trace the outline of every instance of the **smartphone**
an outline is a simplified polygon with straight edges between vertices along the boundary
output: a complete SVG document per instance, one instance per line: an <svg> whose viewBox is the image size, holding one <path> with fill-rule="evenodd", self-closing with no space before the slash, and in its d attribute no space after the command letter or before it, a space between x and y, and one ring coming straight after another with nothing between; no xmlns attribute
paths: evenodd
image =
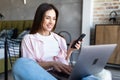
<svg viewBox="0 0 120 80"><path fill-rule="evenodd" d="M79 42L77 41L82 41L82 39L87 35L83 33L79 36L81 37L78 37L78 39L74 41L72 45L71 44L71 48L76 48L75 45L77 43Z"/></svg>

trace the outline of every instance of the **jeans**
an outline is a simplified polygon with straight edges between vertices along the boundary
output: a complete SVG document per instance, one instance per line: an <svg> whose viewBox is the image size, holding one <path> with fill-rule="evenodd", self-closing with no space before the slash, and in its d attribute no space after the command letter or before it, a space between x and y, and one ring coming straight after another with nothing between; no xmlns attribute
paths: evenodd
<svg viewBox="0 0 120 80"><path fill-rule="evenodd" d="M14 80L57 80L55 77L50 74L44 69L36 62L34 60L26 58L19 58L15 63L13 66L12 70L14 78ZM91 76L86 77L81 80L99 80L97 78L91 75Z"/></svg>
<svg viewBox="0 0 120 80"><path fill-rule="evenodd" d="M13 75L15 80L58 80L56 79L50 74L36 63L36 62L31 59L25 58L19 58L15 63L12 69Z"/></svg>

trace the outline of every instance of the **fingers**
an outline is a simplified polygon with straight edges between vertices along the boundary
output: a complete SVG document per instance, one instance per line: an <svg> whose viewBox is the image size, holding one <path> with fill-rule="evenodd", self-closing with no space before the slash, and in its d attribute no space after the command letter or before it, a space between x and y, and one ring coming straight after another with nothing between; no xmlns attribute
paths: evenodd
<svg viewBox="0 0 120 80"><path fill-rule="evenodd" d="M71 73L72 68L71 67L67 65L63 65L61 68L64 73L69 74Z"/></svg>
<svg viewBox="0 0 120 80"><path fill-rule="evenodd" d="M81 41L78 41L78 43L76 43L75 47L77 48L75 49L80 49L81 45Z"/></svg>
<svg viewBox="0 0 120 80"><path fill-rule="evenodd" d="M70 66L60 63L56 63L56 65L54 65L54 70L58 71L59 72L63 72L67 74L70 74L72 69Z"/></svg>
<svg viewBox="0 0 120 80"><path fill-rule="evenodd" d="M59 71L57 72L62 72L60 67L61 65L61 63L59 62L54 62L53 66L54 70Z"/></svg>
<svg viewBox="0 0 120 80"><path fill-rule="evenodd" d="M54 69L55 70L59 72L63 72L62 71L58 66L55 66Z"/></svg>

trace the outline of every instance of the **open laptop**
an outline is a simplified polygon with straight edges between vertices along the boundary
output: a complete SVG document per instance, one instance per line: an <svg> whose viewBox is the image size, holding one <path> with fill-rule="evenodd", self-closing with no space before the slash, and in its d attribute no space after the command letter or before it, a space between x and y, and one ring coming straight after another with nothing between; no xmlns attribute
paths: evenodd
<svg viewBox="0 0 120 80"><path fill-rule="evenodd" d="M73 69L71 74L70 75L69 80L79 80L84 77L92 74L93 75L100 72L105 66L108 61L108 60L113 52L117 45L115 44L108 44L104 45L98 45L86 46L82 46L80 54L78 57L78 59Z"/></svg>

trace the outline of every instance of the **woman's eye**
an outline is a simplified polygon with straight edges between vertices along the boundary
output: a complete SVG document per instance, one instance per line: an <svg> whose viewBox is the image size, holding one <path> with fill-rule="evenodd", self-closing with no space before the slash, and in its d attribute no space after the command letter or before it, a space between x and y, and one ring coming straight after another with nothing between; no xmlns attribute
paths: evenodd
<svg viewBox="0 0 120 80"><path fill-rule="evenodd" d="M50 19L50 17L46 17L46 19Z"/></svg>
<svg viewBox="0 0 120 80"><path fill-rule="evenodd" d="M53 20L56 20L56 18L53 18Z"/></svg>
<svg viewBox="0 0 120 80"><path fill-rule="evenodd" d="M48 16L47 16L44 18L49 20L50 19L56 21L56 18L52 18Z"/></svg>

